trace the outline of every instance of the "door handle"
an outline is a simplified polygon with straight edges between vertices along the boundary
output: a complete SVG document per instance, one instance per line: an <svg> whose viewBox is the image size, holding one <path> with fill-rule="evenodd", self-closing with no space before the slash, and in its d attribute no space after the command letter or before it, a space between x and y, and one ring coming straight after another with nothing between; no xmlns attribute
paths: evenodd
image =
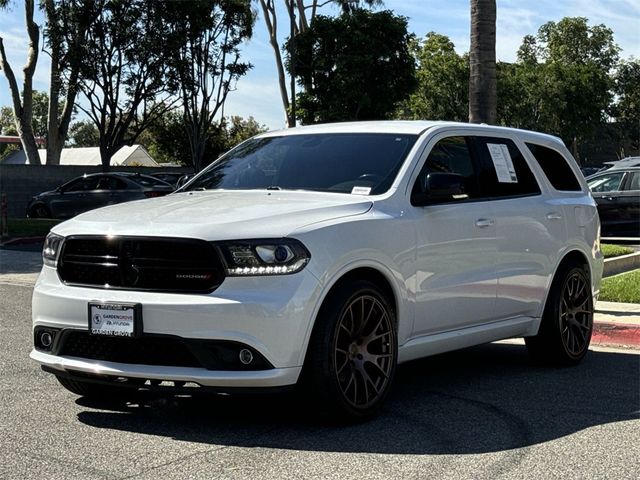
<svg viewBox="0 0 640 480"><path fill-rule="evenodd" d="M613 197L609 196L605 197L602 197L605 199L609 201L613 201L614 199Z"/></svg>
<svg viewBox="0 0 640 480"><path fill-rule="evenodd" d="M481 228L485 228L493 225L494 224L494 220L490 219L477 219L475 223L476 227Z"/></svg>
<svg viewBox="0 0 640 480"><path fill-rule="evenodd" d="M560 213L556 212L551 212L546 215L546 216L548 220L558 220L562 219L562 215Z"/></svg>

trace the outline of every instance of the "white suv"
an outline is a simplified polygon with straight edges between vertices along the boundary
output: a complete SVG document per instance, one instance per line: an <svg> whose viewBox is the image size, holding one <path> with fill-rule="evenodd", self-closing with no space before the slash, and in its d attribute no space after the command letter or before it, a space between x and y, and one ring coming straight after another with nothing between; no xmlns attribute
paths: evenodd
<svg viewBox="0 0 640 480"><path fill-rule="evenodd" d="M361 418L377 412L389 392L397 363L509 337L525 337L528 350L539 359L558 364L578 363L588 350L593 324L593 307L603 270L596 205L570 154L559 139L538 133L496 127L440 122L366 122L313 126L263 134L248 140L217 160L174 195L96 209L56 226L45 242L43 269L33 293L34 348L30 356L72 392L82 395L122 395L135 390L216 391L280 388L298 384L325 409L343 416Z"/></svg>

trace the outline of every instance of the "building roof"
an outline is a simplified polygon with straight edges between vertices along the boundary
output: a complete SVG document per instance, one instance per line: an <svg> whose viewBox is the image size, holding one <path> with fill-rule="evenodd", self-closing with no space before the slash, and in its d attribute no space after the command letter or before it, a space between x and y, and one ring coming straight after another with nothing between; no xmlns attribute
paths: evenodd
<svg viewBox="0 0 640 480"><path fill-rule="evenodd" d="M142 145L137 144L130 146L124 146L113 155L111 159L110 165L115 166L142 166L155 167L159 166ZM101 165L100 152L98 147L84 147L82 148L63 148L60 160L60 165L69 165L92 166ZM18 165L27 163L25 154L23 150L19 150L8 155L1 163L5 165ZM46 150L40 149L38 152L42 163L44 164L46 160Z"/></svg>

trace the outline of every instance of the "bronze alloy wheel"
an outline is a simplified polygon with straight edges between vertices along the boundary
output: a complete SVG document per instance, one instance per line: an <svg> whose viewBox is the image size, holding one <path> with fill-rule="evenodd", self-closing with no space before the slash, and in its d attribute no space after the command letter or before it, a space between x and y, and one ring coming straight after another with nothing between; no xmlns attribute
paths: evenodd
<svg viewBox="0 0 640 480"><path fill-rule="evenodd" d="M579 357L589 345L593 326L593 308L590 287L584 274L581 270L576 269L569 274L564 283L559 308L559 319L562 342L568 354L574 357Z"/></svg>
<svg viewBox="0 0 640 480"><path fill-rule="evenodd" d="M333 348L335 375L344 400L355 409L366 409L376 404L386 391L392 375L395 361L395 344L392 320L390 313L380 300L369 294L364 293L356 296L344 308L336 326L337 330L334 340Z"/></svg>

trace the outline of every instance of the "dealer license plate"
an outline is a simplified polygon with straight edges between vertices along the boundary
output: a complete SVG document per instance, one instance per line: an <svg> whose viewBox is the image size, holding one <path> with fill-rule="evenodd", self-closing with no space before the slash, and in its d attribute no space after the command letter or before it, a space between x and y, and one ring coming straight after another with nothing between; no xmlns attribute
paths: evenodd
<svg viewBox="0 0 640 480"><path fill-rule="evenodd" d="M123 337L133 337L138 335L141 318L141 304L121 304L111 303L93 302L89 304L89 334L96 335Z"/></svg>

